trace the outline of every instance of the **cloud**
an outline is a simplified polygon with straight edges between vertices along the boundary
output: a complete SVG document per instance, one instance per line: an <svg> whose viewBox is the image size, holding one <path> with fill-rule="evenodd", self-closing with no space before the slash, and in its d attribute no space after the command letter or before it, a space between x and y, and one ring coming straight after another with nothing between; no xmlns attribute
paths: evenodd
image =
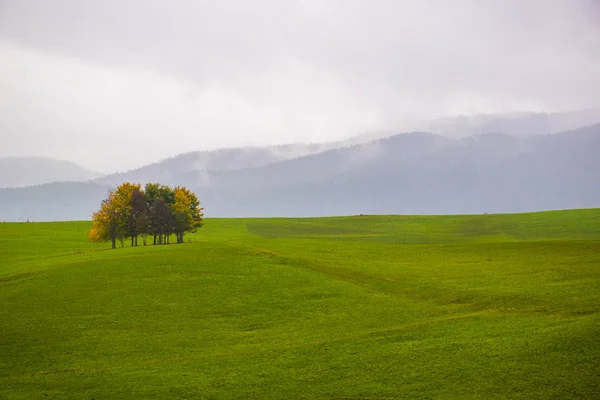
<svg viewBox="0 0 600 400"><path fill-rule="evenodd" d="M2 128L2 151L14 155L48 155L42 152L50 150L53 156L72 160L97 170L109 170L116 164L122 169L137 167L141 160L148 162L180 152L221 147L225 145L262 145L293 141L316 141L355 129L369 120L369 114L360 105L347 101L335 85L329 88L330 81L314 73L311 82L314 91L325 88L323 95L316 99L294 97L284 100L288 106L257 101L229 87L216 85L201 87L193 81L161 75L151 71L112 68L84 63L72 58L46 55L3 43L0 47L1 60L7 67L0 85L3 95L0 117ZM280 82L278 96L284 97L281 87L296 85L286 74L270 78ZM293 67L295 76L306 74L301 66ZM317 108L327 109L326 114L321 114ZM352 114L345 114L351 108Z"/></svg>
<svg viewBox="0 0 600 400"><path fill-rule="evenodd" d="M35 154L66 158L100 170L125 169L179 152L236 145L335 140L373 130L403 130L419 119L462 113L501 112L517 110L560 110L600 105L600 5L594 0L483 0L369 1L315 0L277 1L273 0L171 1L164 0L126 1L6 0L0 4L0 109L1 155Z"/></svg>

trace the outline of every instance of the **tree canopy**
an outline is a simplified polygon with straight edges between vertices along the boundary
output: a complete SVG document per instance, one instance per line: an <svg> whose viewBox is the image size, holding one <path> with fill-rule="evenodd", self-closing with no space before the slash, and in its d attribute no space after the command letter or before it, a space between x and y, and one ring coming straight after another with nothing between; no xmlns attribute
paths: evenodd
<svg viewBox="0 0 600 400"><path fill-rule="evenodd" d="M170 243L171 234L175 234L177 243L183 243L185 232L196 232L198 228L203 227L203 210L200 206L200 202L195 194L185 187L179 186L174 188L156 183L147 183L143 189L140 184L124 182L115 189L108 192L106 198L102 200L100 209L92 215L92 226L89 232L89 238L96 242L110 241L114 249L118 240L123 247L126 238L130 238L132 246L138 246L138 237L142 237L142 242L146 246L148 236L152 236L154 245Z"/></svg>

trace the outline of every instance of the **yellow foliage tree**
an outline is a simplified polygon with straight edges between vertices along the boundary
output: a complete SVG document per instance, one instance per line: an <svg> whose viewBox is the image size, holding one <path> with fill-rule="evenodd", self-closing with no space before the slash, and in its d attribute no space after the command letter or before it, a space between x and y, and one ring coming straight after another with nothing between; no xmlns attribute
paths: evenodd
<svg viewBox="0 0 600 400"><path fill-rule="evenodd" d="M91 241L98 242L111 241L113 250L116 246L116 240L122 237L122 222L124 215L118 207L116 200L116 192L111 190L101 204L101 208L93 214L92 221L92 226L88 234Z"/></svg>
<svg viewBox="0 0 600 400"><path fill-rule="evenodd" d="M199 228L203 226L203 208L200 207L200 203L196 195L185 187L178 187L180 186L174 188L174 201L172 206L172 210L174 217L174 231L177 237L177 243L183 243L183 237L185 232L194 232Z"/></svg>
<svg viewBox="0 0 600 400"><path fill-rule="evenodd" d="M122 224L121 228L125 233L120 239L123 246L123 239L127 236L131 237L132 247L138 234L138 229L137 220L139 216L137 214L138 210L134 210L134 203L133 201L135 194L141 192L141 184L126 182L118 186L115 192L114 201L115 206L124 217L120 222Z"/></svg>

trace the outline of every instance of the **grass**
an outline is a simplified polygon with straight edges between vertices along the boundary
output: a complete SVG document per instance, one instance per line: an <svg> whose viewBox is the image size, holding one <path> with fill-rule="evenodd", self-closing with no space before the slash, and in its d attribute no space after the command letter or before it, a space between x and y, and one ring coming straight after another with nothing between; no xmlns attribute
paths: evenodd
<svg viewBox="0 0 600 400"><path fill-rule="evenodd" d="M15 399L53 398L93 399L170 398L344 399L515 398L600 398L600 210L576 210L527 214L464 216L364 216L311 219L207 219L206 226L181 245L106 250L108 245L87 243L88 222L0 224L0 398Z"/></svg>

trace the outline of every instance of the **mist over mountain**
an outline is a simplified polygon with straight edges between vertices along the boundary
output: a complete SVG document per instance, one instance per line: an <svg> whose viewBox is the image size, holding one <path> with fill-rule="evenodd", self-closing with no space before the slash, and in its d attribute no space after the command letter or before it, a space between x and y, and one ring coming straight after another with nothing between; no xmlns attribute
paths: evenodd
<svg viewBox="0 0 600 400"><path fill-rule="evenodd" d="M93 179L99 177L100 174L86 169L72 162L43 157L0 157L0 188L13 187L22 187L41 184L61 181L65 182L72 181L84 181Z"/></svg>
<svg viewBox="0 0 600 400"><path fill-rule="evenodd" d="M57 182L77 182L93 180L98 184L115 186L124 181L131 181L143 183L152 181L169 182L173 184L185 184L190 179L200 184L205 180L210 180L217 173L265 166L278 162L321 153L326 151L359 145L363 145L361 152L368 156L375 156L380 153L381 144L367 144L371 141L394 136L394 132L380 131L353 137L345 140L322 143L298 143L275 146L227 148L215 150L193 151L171 157L132 170L106 175L90 171L72 162L42 157L12 157L0 158L0 188L29 186ZM452 143L443 138L462 138L475 135L500 132L517 137L525 137L572 130L579 127L600 123L600 108L588 109L557 113L533 113L525 112L509 114L498 114L463 116L426 121L416 124L418 131L438 133L437 142ZM314 166L304 165L309 170Z"/></svg>
<svg viewBox="0 0 600 400"><path fill-rule="evenodd" d="M320 153L325 151L364 144L374 140L394 136L395 133L382 131L356 136L345 140L325 143L299 143L275 146L230 148L207 151L195 151L174 156L143 167L98 178L96 183L116 185L124 181L133 181L143 183L154 181L165 181L174 184L184 184L191 176L200 181L212 178L210 173L238 170L264 166L277 162ZM600 123L600 109L587 109L558 113L520 113L501 115L496 114L469 116L462 116L422 122L418 125L420 131L433 132L442 136L457 138L481 134L500 132L519 137L531 136L572 130L579 127ZM365 145L362 151L374 156L381 145ZM438 137L437 142L444 142L444 137Z"/></svg>
<svg viewBox="0 0 600 400"><path fill-rule="evenodd" d="M518 137L524 137L570 131L582 127L600 123L600 108L587 108L561 112L518 112L502 114L485 114L459 115L421 121L416 121L406 124L412 126L412 130L430 132L451 138L459 138L488 133L502 133ZM388 131L378 131L347 139L344 143L351 144L361 143L367 140L373 140L391 136L395 133Z"/></svg>
<svg viewBox="0 0 600 400"><path fill-rule="evenodd" d="M344 141L349 145L406 132L430 132L455 138L493 132L519 136L566 131L599 122L595 116L580 115L571 120L563 112L600 106L600 2L593 0L553 1L550 7L547 0L503 1L462 0L455 2L406 0L354 1L340 0L312 1L237 0L172 2L167 0L125 1L94 2L70 0L2 0L0 8L0 156L44 156L73 161L89 169L106 173L129 171L182 153L230 148L252 148L301 142L312 143ZM254 161L234 168L260 166ZM224 170L211 165L196 170Z"/></svg>
<svg viewBox="0 0 600 400"><path fill-rule="evenodd" d="M565 208L600 207L600 159L597 155L600 144L600 124L570 132L522 139L503 134L487 134L452 141L429 133L415 133L395 136L370 143L267 166L254 170L246 170L222 175L210 188L197 186L198 193L206 192L205 203L214 213L226 215L295 216L365 214L435 214L516 212Z"/></svg>
<svg viewBox="0 0 600 400"><path fill-rule="evenodd" d="M165 175L155 175L152 180L171 185L184 184L197 193L208 216L309 216L362 214L436 214L517 212L567 208L600 207L600 123L564 133L520 137L499 133L484 134L454 139L426 132L415 132L281 160L268 151L256 149L244 154L239 164L228 162L233 154L241 154L237 150L221 153L222 159L213 154L206 164L194 165L198 153L187 154L172 171L168 160L150 167L166 171ZM110 186L116 183L99 180L92 183L58 183L19 189L0 189L0 220L42 220L89 219Z"/></svg>
<svg viewBox="0 0 600 400"><path fill-rule="evenodd" d="M457 116L437 119L424 124L424 130L455 138L464 137L485 133L503 133L519 137L523 137L569 131L581 127L600 123L600 108L590 108L578 110L552 113L536 112L523 112L507 114Z"/></svg>
<svg viewBox="0 0 600 400"><path fill-rule="evenodd" d="M181 177L189 173L212 171L230 171L263 166L276 162L316 153L342 145L337 143L304 144L300 143L276 146L231 148L208 151L196 151L182 154L162 160L152 164L128 171L109 175L99 178L95 183L117 185L122 182L129 181L144 183L155 181L177 183ZM197 174L198 178L203 176L207 177L207 174Z"/></svg>

